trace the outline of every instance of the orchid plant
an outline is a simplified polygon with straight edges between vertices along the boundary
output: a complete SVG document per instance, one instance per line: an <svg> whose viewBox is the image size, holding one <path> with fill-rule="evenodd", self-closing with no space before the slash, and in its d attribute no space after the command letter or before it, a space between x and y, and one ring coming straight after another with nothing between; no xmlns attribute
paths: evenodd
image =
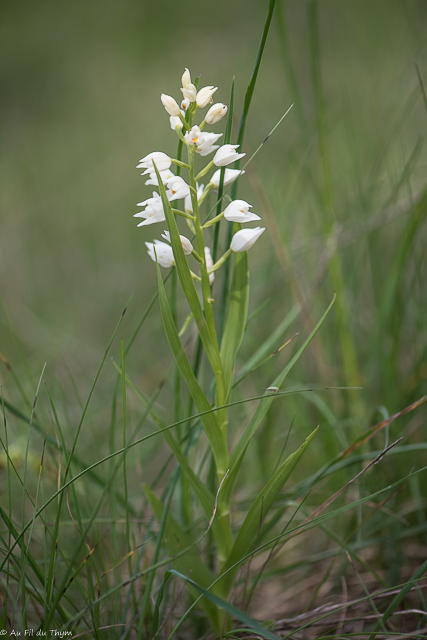
<svg viewBox="0 0 427 640"><path fill-rule="evenodd" d="M204 512L216 550L214 566L210 566L196 549L197 542L167 510L167 506L146 486L145 492L157 520L162 523L164 540L175 567L189 583L190 593L201 598L200 603L208 615L214 628L219 632L227 622L224 612L218 605L218 598L227 599L239 568L253 548L259 528L312 438L315 432L277 468L246 514L237 535L233 530L230 512L234 489L249 443L279 391L273 396L268 391L262 396L254 415L231 451L228 439L229 417L236 356L243 338L247 315L249 291L248 251L265 231L264 227L244 228L240 226L260 220L260 216L249 211L252 205L242 199L219 198L218 214L212 218L209 213L202 220L201 207L209 193L229 185L245 172L236 168L225 168L244 157L236 144L217 145L223 133L206 132L204 127L220 122L228 112L227 106L221 102L212 104L197 126L194 118L211 103L218 87L208 86L199 89L192 83L189 69L184 71L181 90L183 97L179 104L173 97L162 93L161 101L170 118L170 126L187 151L187 162L173 158L160 151L150 153L141 159L138 167L148 177L145 184L158 187L152 196L139 204L144 209L134 215L144 220L137 225L141 227L164 222L163 241L146 242L149 255L157 266L159 297L164 328L179 371L186 383L208 441L216 478L208 487L189 462L184 442L173 435L159 415L151 411L178 463L187 488L191 486ZM211 394L203 389L185 353L165 289L160 267L176 269L182 290L186 298L212 372L215 391ZM233 259L233 273L224 329L220 337L217 330L212 289L216 270ZM221 224L223 218L232 226L233 234L229 245L221 257L215 260L206 238L211 227ZM273 381L273 386L279 390L295 359ZM198 171L195 167L196 154L203 158L213 153L213 159ZM178 226L179 219L188 226L195 241L180 233ZM187 172L187 180L171 171L174 166ZM215 170L206 186L200 182L211 170ZM324 318L300 350L298 357L320 326ZM210 599L208 594L214 594L217 600Z"/></svg>

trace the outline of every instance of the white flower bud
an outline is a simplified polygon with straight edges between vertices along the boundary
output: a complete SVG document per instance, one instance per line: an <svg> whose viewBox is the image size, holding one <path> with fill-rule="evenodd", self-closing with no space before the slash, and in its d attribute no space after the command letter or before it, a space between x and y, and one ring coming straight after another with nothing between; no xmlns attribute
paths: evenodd
<svg viewBox="0 0 427 640"><path fill-rule="evenodd" d="M154 262L158 262L160 266L166 267L167 268L172 267L175 263L172 248L169 244L164 243L158 240L155 240L154 243L146 242L145 243L147 247L149 256Z"/></svg>
<svg viewBox="0 0 427 640"><path fill-rule="evenodd" d="M253 245L265 230L265 228L258 227L253 229L243 229L239 231L233 236L230 247L233 252L242 252L246 251L253 246Z"/></svg>
<svg viewBox="0 0 427 640"><path fill-rule="evenodd" d="M179 116L180 112L180 109L178 104L174 99L174 98L163 93L161 95L161 101L164 107L169 114L169 115L174 116Z"/></svg>
<svg viewBox="0 0 427 640"><path fill-rule="evenodd" d="M170 125L172 130L176 130L176 128L179 128L181 130L182 130L183 124L180 118L176 116L170 116Z"/></svg>
<svg viewBox="0 0 427 640"><path fill-rule="evenodd" d="M180 236L181 243L185 254L187 255L191 255L193 248L192 244L188 238L184 236L180 235L179 238ZM170 235L169 231L165 230L162 236L167 242L171 243Z"/></svg>
<svg viewBox="0 0 427 640"><path fill-rule="evenodd" d="M242 200L233 200L227 207L224 212L224 218L229 221L241 223L245 223L262 219L257 215L247 210L253 206L248 203Z"/></svg>
<svg viewBox="0 0 427 640"><path fill-rule="evenodd" d="M220 147L216 153L213 159L214 164L219 167L226 166L232 163L245 156L245 153L241 154L236 153L235 149L239 147L239 145L233 145L227 144Z"/></svg>
<svg viewBox="0 0 427 640"><path fill-rule="evenodd" d="M228 110L227 105L220 103L216 103L209 109L205 117L205 121L209 124L214 124L223 118L226 114Z"/></svg>
<svg viewBox="0 0 427 640"><path fill-rule="evenodd" d="M185 88L181 88L181 90L185 98L190 102L194 102L196 101L197 91L196 87L192 84L190 84Z"/></svg>
<svg viewBox="0 0 427 640"><path fill-rule="evenodd" d="M182 76L181 82L183 88L187 88L188 85L191 84L191 76L188 68L185 68L185 70Z"/></svg>
<svg viewBox="0 0 427 640"><path fill-rule="evenodd" d="M181 90L183 94L185 99L186 99L190 102L195 102L196 100L197 90L194 84L191 83L191 78L189 70L186 68L181 80L182 84Z"/></svg>
<svg viewBox="0 0 427 640"><path fill-rule="evenodd" d="M218 87L208 86L201 89L197 94L196 100L197 106L202 108L206 106L210 102L212 102L212 96L216 91Z"/></svg>
<svg viewBox="0 0 427 640"><path fill-rule="evenodd" d="M181 109L185 112L190 104L190 100L186 98L181 101Z"/></svg>
<svg viewBox="0 0 427 640"><path fill-rule="evenodd" d="M230 169L225 169L224 182L223 181L224 186L232 183L238 176L243 175L245 171ZM218 169L213 175L210 180L210 182L213 186L218 188L220 183L220 179L221 169Z"/></svg>

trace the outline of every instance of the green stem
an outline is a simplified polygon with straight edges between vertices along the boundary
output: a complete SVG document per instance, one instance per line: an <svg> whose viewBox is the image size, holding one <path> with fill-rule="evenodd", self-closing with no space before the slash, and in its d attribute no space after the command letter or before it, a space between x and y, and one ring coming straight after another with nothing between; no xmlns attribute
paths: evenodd
<svg viewBox="0 0 427 640"><path fill-rule="evenodd" d="M199 256L205 256L203 231L201 225L200 215L197 197L196 180L194 174L194 150L188 147L188 154L190 169L190 180L191 194L194 218L194 222L198 251ZM201 265L202 293L205 313L213 344L216 350L219 352L213 313L212 304L210 301L211 297L209 278L207 271L205 259Z"/></svg>
<svg viewBox="0 0 427 640"><path fill-rule="evenodd" d="M209 270L209 274L215 271L225 263L232 253L232 249L230 247L223 255Z"/></svg>
<svg viewBox="0 0 427 640"><path fill-rule="evenodd" d="M202 280L201 278L192 271L190 270L191 275L193 279L199 282L203 281Z"/></svg>
<svg viewBox="0 0 427 640"><path fill-rule="evenodd" d="M214 165L214 164L213 160L209 162L204 169L202 169L196 177L196 179L195 177L196 182L202 177L207 174Z"/></svg>
<svg viewBox="0 0 427 640"><path fill-rule="evenodd" d="M186 212L181 212L183 211L179 210L172 208L172 211L174 214L179 216L190 220L193 221L195 220L195 217L192 215Z"/></svg>
<svg viewBox="0 0 427 640"><path fill-rule="evenodd" d="M191 124L188 122L186 120L182 114L180 112L178 116L182 122L184 127L189 129L191 128Z"/></svg>
<svg viewBox="0 0 427 640"><path fill-rule="evenodd" d="M204 262L204 261L198 253L193 249L193 251L191 253L196 260L201 264L205 263Z"/></svg>
<svg viewBox="0 0 427 640"><path fill-rule="evenodd" d="M218 215L216 216L211 220L202 225L202 229L205 229L215 224L220 221L223 217L224 215L224 211Z"/></svg>
<svg viewBox="0 0 427 640"><path fill-rule="evenodd" d="M187 145L187 141L186 143L183 133L182 135L182 131L179 126L176 126L175 128L175 132L176 132L180 140L183 144Z"/></svg>
<svg viewBox="0 0 427 640"><path fill-rule="evenodd" d="M205 188L198 202L200 206L204 200L207 196L210 191L213 187L213 186L210 182Z"/></svg>
<svg viewBox="0 0 427 640"><path fill-rule="evenodd" d="M216 363L211 362L216 381L217 395L216 401L218 406L226 404L227 398L220 357L212 305L213 301L211 295L211 291L208 272L205 259L201 265L201 279L204 310L214 349L218 357ZM198 252L199 256L205 256L203 231L201 224L199 206L197 198L196 180L194 174L194 149L188 148L188 160L190 167L190 181L193 212L195 217L194 224L195 228ZM218 413L218 418L221 425L221 409ZM224 439L227 435L224 431Z"/></svg>
<svg viewBox="0 0 427 640"><path fill-rule="evenodd" d="M177 159L171 159L171 161L172 163L177 165L178 166L186 169L189 170L190 168L188 164L181 161Z"/></svg>

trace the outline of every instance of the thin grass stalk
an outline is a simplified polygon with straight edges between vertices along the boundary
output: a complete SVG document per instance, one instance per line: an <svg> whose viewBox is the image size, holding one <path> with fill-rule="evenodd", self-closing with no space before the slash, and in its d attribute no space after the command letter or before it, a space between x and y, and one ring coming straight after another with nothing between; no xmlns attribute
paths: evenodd
<svg viewBox="0 0 427 640"><path fill-rule="evenodd" d="M180 469L178 468L175 472L168 495L164 504L164 509L163 516L161 520L154 553L152 561L152 567L157 564L162 549L164 533L169 512L172 498L180 476ZM138 640L143 638L143 629L150 601L155 575L155 571L151 571L145 586L145 590L140 609L138 624Z"/></svg>
<svg viewBox="0 0 427 640"><path fill-rule="evenodd" d="M125 366L124 345L122 338L121 343L121 358L122 380L122 419L123 423L122 428L122 447L125 448L127 443L127 400L125 379L126 381ZM125 536L127 548L126 549L127 553L131 552L132 544L131 546L129 519L130 515L128 510L129 498L128 491L127 468L127 458L125 453L123 459L123 477L125 508L126 529ZM130 555L129 557L128 565L129 573L131 574L132 567Z"/></svg>
<svg viewBox="0 0 427 640"><path fill-rule="evenodd" d="M28 458L30 438L32 429L32 423L41 383L46 366L46 362L42 370L38 383L32 408L28 430L24 462L23 484L22 499L21 528L23 529L25 525L25 507L27 487L27 476ZM27 556L27 547L22 544L21 551L21 576L19 582L18 588L21 592L21 599L20 610L22 617L22 622L23 628L27 628L26 607L27 609L26 600L25 571ZM31 527L32 528L35 519L33 518Z"/></svg>
<svg viewBox="0 0 427 640"><path fill-rule="evenodd" d="M0 392L3 416L3 422L5 434L5 443L4 448L6 455L7 486L8 502L9 507L8 510L8 514L9 520L12 520L12 497L11 474L9 451L8 429L4 402L3 387L0 385ZM9 559L5 568L6 580L6 586L4 600L4 607L1 619L3 627L6 628L7 615L9 595L9 577L11 562ZM12 539L12 535L10 530L8 530L7 548L10 548Z"/></svg>

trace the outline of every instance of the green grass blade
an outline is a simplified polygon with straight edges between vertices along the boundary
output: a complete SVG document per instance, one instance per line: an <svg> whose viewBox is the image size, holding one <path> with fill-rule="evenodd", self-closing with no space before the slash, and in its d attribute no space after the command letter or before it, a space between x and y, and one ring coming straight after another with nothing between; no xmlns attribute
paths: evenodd
<svg viewBox="0 0 427 640"><path fill-rule="evenodd" d="M187 459L176 440L170 432L166 423L154 409L150 406L150 414L158 426L162 430L162 434L173 453L184 474L192 485L208 518L212 517L215 507L215 495L210 491L206 485L195 473L189 464ZM232 541L229 529L224 527L222 521L215 517L212 522L212 529L219 546L219 555L225 559L231 548ZM149 407L148 401L132 382L127 378L127 382L146 406Z"/></svg>
<svg viewBox="0 0 427 640"><path fill-rule="evenodd" d="M153 614L153 620L151 633L151 637L154 638L159 628L159 617L160 607L162 603L164 595L165 588L168 582L172 575L170 571L167 571L164 576L163 581L157 595L154 609Z"/></svg>
<svg viewBox="0 0 427 640"><path fill-rule="evenodd" d="M410 591L427 571L427 559L421 565L414 573L405 585L401 589L387 608L382 617L382 624L385 624L388 619ZM373 640L380 631L382 625L378 624L373 633L369 638L369 640Z"/></svg>
<svg viewBox="0 0 427 640"><path fill-rule="evenodd" d="M215 594L205 588L195 580L179 572L171 569L171 573L188 583L192 586L194 590L201 594L206 599L210 600L217 608L221 609L227 614L243 623L248 627L244 631L248 633L253 632L268 640L280 640L279 636L264 627L257 621L252 618ZM178 625L176 625L167 640L171 640L175 635ZM182 619L177 623L180 624Z"/></svg>
<svg viewBox="0 0 427 640"><path fill-rule="evenodd" d="M252 75L246 92L243 110L241 118L237 143L242 146L245 132L245 128L250 106L252 99L265 46L276 3L276 0L270 0L268 12L263 31ZM235 193L233 193L232 198L235 199ZM238 163L236 163L235 168L238 168Z"/></svg>
<svg viewBox="0 0 427 640"><path fill-rule="evenodd" d="M274 399L274 396L266 396L260 402L256 411L232 452L230 456L230 472L224 484L222 500L231 501L231 494L235 483L237 479L238 472L247 448L252 437L266 414ZM297 352L274 381L272 386L280 387L288 374L299 359L322 326L334 304L336 296L333 299L325 312L311 333Z"/></svg>
<svg viewBox="0 0 427 640"><path fill-rule="evenodd" d="M230 294L230 299L225 327L220 350L226 395L227 400L231 391L236 357L244 335L248 310L249 294L249 273L247 252L235 254L234 263L234 271Z"/></svg>
<svg viewBox="0 0 427 640"><path fill-rule="evenodd" d="M235 379L232 386L237 386L242 380L265 362L272 355L278 351L277 348L278 341L282 338L283 335L298 316L300 312L299 306L295 305L283 320L250 357L246 360L244 365Z"/></svg>
<svg viewBox="0 0 427 640"><path fill-rule="evenodd" d="M172 556L176 555L182 548L188 548L187 552L182 556L176 558L173 562L179 571L192 576L196 582L202 585L206 588L214 581L214 577L207 567L201 559L199 550L193 545L193 541L188 534L184 532L172 516L169 513L166 518L165 531L165 543L169 553ZM144 486L144 490L151 507L158 521L162 521L164 506L148 486ZM201 604L217 630L219 630L219 622L217 608L212 603L202 599Z"/></svg>
<svg viewBox="0 0 427 640"><path fill-rule="evenodd" d="M257 531L259 530L261 517L264 521L280 493L284 485L289 478L305 451L317 432L318 428L310 434L304 443L281 464L268 482L259 494L248 512L240 528L229 557L223 568L225 572L242 559L250 550L253 546L256 539ZM218 589L223 596L227 595L232 586L235 574L234 572L228 572L224 580L220 581Z"/></svg>

